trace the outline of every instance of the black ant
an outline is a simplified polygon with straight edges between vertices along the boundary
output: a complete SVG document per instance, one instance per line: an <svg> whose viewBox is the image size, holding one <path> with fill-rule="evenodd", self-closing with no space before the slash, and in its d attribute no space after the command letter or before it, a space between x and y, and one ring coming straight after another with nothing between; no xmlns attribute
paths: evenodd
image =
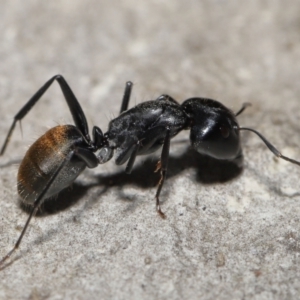
<svg viewBox="0 0 300 300"><path fill-rule="evenodd" d="M124 100L129 100L129 97L125 97L122 104L120 115L116 118L110 121L108 130L103 137L103 145L97 155L100 164L104 163L110 160L115 152L115 161L118 166L128 161L125 171L130 174L137 155L149 154L162 147L161 156L156 168L155 172L160 170L160 178L156 194L156 210L163 219L165 215L161 210L159 197L166 176L169 154L170 144L170 140L182 130L190 130L190 139L192 147L198 152L216 159L238 162L242 156L242 152L239 133L242 130L248 130L258 135L266 145L276 156L295 164L300 165L300 162L294 160L282 155L267 139L254 129L239 126L237 122L236 117L244 111L250 104L245 102L240 110L235 114L218 101L206 98L191 98L184 101L181 105L169 95L162 95L155 100L152 100L139 104L127 111L128 105Z"/></svg>
<svg viewBox="0 0 300 300"><path fill-rule="evenodd" d="M32 206L31 212L15 245L0 261L1 266L18 248L30 222L31 218L35 215L41 203L72 184L77 177L86 167L93 168L110 160L115 152L116 164L120 165L128 161L125 172L130 173L137 155L148 154L153 152L162 147L161 157L156 169L160 171L160 179L156 194L156 210L163 219L165 216L160 207L159 196L166 176L170 144L170 139L183 130L190 129L190 138L192 146L197 152L222 160L234 160L240 157L242 153L239 134L240 130L248 130L258 135L266 145L276 156L295 164L300 165L300 163L283 155L258 132L250 128L239 127L236 118L249 104L244 104L240 110L235 114L219 102L211 99L199 98L191 98L180 104L168 95L162 95L155 100L147 101L127 110L133 83L127 81L119 116L110 122L108 131L103 135L101 129L94 125L91 139L86 118L78 101L64 78L60 75L56 75L46 82L29 100L16 115L1 150L0 155L3 155L17 122L22 120L25 116L55 80L59 83L72 115L75 125L60 125L49 130L34 143L28 150L19 168L17 182L18 192L23 202Z"/></svg>

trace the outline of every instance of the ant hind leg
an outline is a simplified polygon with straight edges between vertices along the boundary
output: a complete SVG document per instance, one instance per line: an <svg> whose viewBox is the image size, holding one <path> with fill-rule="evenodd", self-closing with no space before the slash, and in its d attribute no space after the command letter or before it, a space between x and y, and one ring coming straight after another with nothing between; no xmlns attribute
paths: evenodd
<svg viewBox="0 0 300 300"><path fill-rule="evenodd" d="M59 75L55 75L44 84L28 101L20 110L15 116L12 124L10 128L1 150L0 156L3 155L9 142L14 129L17 122L22 120L26 115L43 95L55 80L59 83L60 86L73 118L74 122L76 126L87 140L89 143L91 139L89 138L88 126L87 121L84 113L79 103L71 89L66 81L63 76Z"/></svg>
<svg viewBox="0 0 300 300"><path fill-rule="evenodd" d="M36 213L43 199L50 187L57 177L62 169L71 158L75 151L71 151L69 154L56 170L48 182L45 186L40 194L35 201L32 208L29 216L26 222L18 239L14 246L0 261L0 268L6 260L10 258L13 253L18 249L25 234L27 230L29 224L32 218Z"/></svg>

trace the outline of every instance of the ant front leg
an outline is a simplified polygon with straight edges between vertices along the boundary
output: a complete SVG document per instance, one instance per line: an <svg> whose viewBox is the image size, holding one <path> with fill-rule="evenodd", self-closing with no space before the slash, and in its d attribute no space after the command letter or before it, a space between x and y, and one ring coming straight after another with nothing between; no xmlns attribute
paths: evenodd
<svg viewBox="0 0 300 300"><path fill-rule="evenodd" d="M55 75L42 86L28 101L15 116L4 143L1 150L0 155L3 155L9 142L14 129L17 122L22 120L25 116L42 96L56 79L60 86L71 113L76 126L90 144L91 141L88 130L88 126L86 118L82 109L79 103L71 89L62 75Z"/></svg>

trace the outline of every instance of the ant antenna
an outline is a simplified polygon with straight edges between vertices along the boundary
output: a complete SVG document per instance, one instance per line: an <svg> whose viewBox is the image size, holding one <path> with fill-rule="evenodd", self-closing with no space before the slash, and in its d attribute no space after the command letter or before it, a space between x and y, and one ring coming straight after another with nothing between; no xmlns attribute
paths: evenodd
<svg viewBox="0 0 300 300"><path fill-rule="evenodd" d="M285 156L281 154L281 152L276 149L264 136L257 131L253 129L244 127L240 127L239 130L246 130L250 131L254 133L261 138L261 139L266 145L272 153L274 153L276 157L281 158L292 163L300 166L300 162Z"/></svg>
<svg viewBox="0 0 300 300"><path fill-rule="evenodd" d="M243 103L242 106L239 111L235 113L235 116L237 116L241 114L246 108L252 105L251 103L247 102L245 103Z"/></svg>

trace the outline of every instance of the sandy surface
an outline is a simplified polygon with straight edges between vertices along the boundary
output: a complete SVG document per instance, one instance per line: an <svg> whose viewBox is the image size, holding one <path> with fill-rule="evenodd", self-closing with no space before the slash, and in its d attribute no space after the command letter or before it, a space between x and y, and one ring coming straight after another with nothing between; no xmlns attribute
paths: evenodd
<svg viewBox="0 0 300 300"><path fill-rule="evenodd" d="M125 175L123 166L116 166L113 160L92 170L85 171L73 185L72 189L61 193L57 200L43 205L43 212L32 221L19 251L0 272L0 299L297 299L300 291L300 236L299 232L300 206L299 167L277 159L254 134L243 132L244 170L199 156L189 148L188 132L182 132L172 143L168 177L161 196L167 219L163 220L156 215L154 200L158 175L153 173L159 154L139 158L131 175ZM163 3L154 0L142 2L130 1L39 1L3 0L0 5L0 96L1 102L0 133L3 140L17 111L46 80L59 73L64 75L83 107L91 127L96 124L106 131L109 120L118 115L125 82L132 79L134 85L131 106L167 93L181 102L193 95L217 99L236 112L245 101L253 104L239 118L240 124L258 129L286 155L300 159L299 119L300 115L300 1L189 1L170 1ZM23 139L18 125L5 155L0 160L0 256L5 255L15 242L29 214L19 206L16 190L17 166L29 145L49 127L73 122L58 85L54 85L22 122Z"/></svg>

